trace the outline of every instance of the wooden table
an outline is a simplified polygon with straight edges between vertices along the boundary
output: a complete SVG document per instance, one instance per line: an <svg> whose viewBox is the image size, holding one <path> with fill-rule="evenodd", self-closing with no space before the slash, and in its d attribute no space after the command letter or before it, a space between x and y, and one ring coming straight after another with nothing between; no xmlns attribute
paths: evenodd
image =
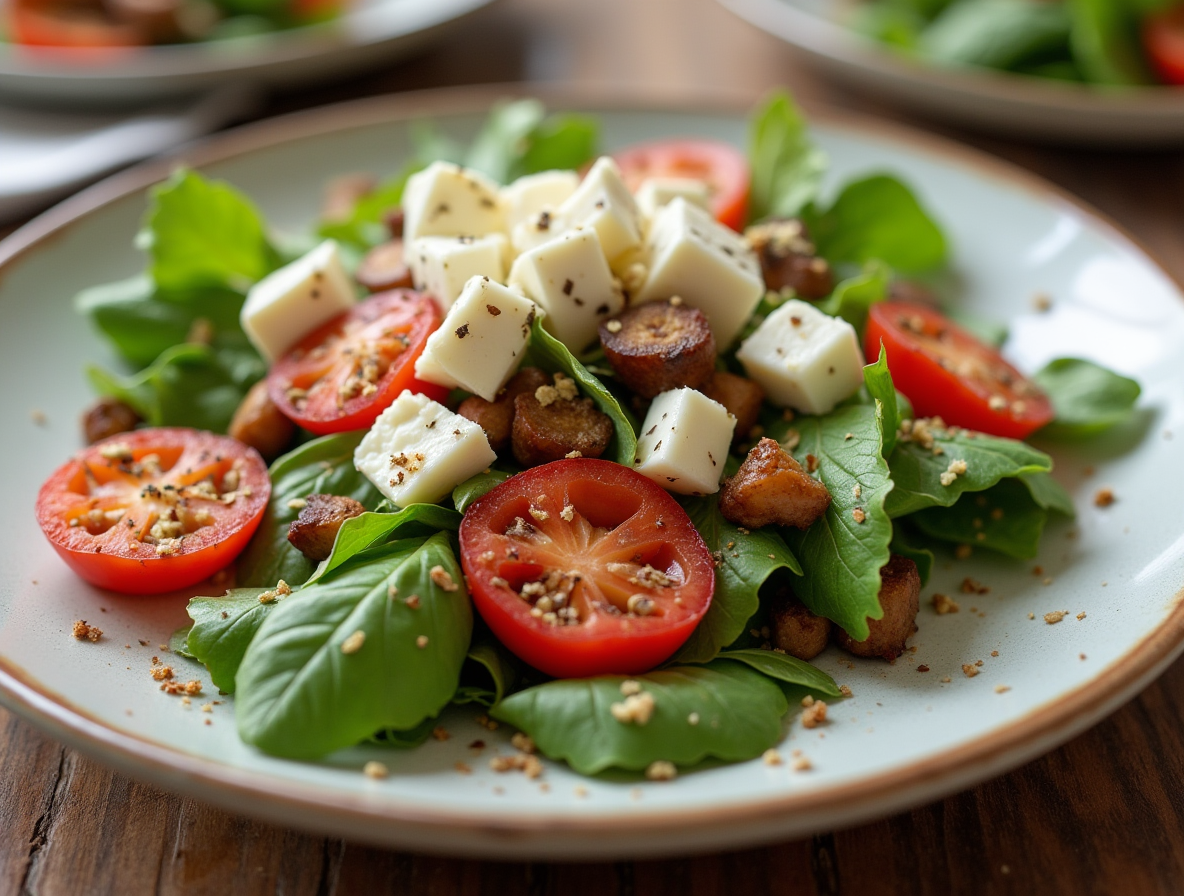
<svg viewBox="0 0 1184 896"><path fill-rule="evenodd" d="M25 723L0 710L0 893L222 893L347 894L351 893L638 894L1024 893L1179 892L1184 886L1184 665L1178 663L1136 700L1063 748L1004 777L938 803L878 823L751 851L664 861L585 865L509 864L420 857L319 837L254 822L129 780L52 741ZM526 80L581 82L679 98L722 90L754 99L772 85L787 84L806 104L822 102L913 124L909 115L830 88L801 68L784 45L741 22L709 0L503 0L455 33L446 46L422 58L346 84L277 98L268 115L361 95L453 84ZM1117 153L1031 146L961 133L927 123L927 127L1005 157L1075 192L1121 223L1184 279L1184 160L1178 152Z"/></svg>

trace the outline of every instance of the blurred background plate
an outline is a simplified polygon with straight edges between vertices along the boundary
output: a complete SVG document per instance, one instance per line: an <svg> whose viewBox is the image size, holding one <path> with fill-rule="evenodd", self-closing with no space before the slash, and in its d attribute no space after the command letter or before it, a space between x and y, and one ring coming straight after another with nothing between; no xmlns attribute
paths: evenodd
<svg viewBox="0 0 1184 896"><path fill-rule="evenodd" d="M851 5L833 0L718 0L725 7L760 28L788 42L820 70L843 84L904 104L922 113L985 131L1040 140L1120 146L1163 145L1184 142L1184 88L1157 87L1104 89L989 70L964 70L929 66L902 56L844 26L840 17Z"/></svg>
<svg viewBox="0 0 1184 896"><path fill-rule="evenodd" d="M359 0L340 18L327 23L253 36L198 43L142 47L101 62L57 52L31 52L26 48L0 42L0 99L115 105L189 94L231 82L290 87L314 83L392 62L419 49L440 35L445 29L494 0Z"/></svg>

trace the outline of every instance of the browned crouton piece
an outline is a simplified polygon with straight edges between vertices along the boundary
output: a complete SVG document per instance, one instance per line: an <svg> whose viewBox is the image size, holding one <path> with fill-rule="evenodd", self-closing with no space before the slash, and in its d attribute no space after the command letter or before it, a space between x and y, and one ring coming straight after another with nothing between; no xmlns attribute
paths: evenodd
<svg viewBox="0 0 1184 896"><path fill-rule="evenodd" d="M107 397L100 399L86 410L82 417L82 426L87 444L93 444L120 433L132 431L142 420L135 410L125 403L116 399Z"/></svg>
<svg viewBox="0 0 1184 896"><path fill-rule="evenodd" d="M645 398L651 398L670 389L700 386L714 371L716 344L704 312L672 300L668 302L650 302L629 309L618 317L604 321L599 326L599 336L607 358L620 380L633 391Z"/></svg>
<svg viewBox="0 0 1184 896"><path fill-rule="evenodd" d="M362 259L355 274L357 281L372 293L400 288L413 288L413 278L404 258L404 241L400 238L394 238L370 249Z"/></svg>
<svg viewBox="0 0 1184 896"><path fill-rule="evenodd" d="M833 271L825 259L817 256L804 223L798 219L775 219L755 225L747 230L745 235L759 259L767 289L774 291L790 290L796 296L807 299L821 299L830 294L834 287Z"/></svg>
<svg viewBox="0 0 1184 896"><path fill-rule="evenodd" d="M757 422L760 408L765 396L763 388L753 380L729 372L716 370L700 389L704 395L722 405L737 419L732 444L737 444L745 440Z"/></svg>
<svg viewBox="0 0 1184 896"><path fill-rule="evenodd" d="M863 641L855 641L845 631L836 628L836 641L840 647L859 657L878 657L892 661L903 652L908 639L917 629L915 620L919 610L920 578L916 565L913 561L898 555L891 555L889 563L881 569L882 582L879 597L884 616L878 620L869 620L870 637Z"/></svg>
<svg viewBox="0 0 1184 896"><path fill-rule="evenodd" d="M307 497L298 517L290 526L288 536L289 542L311 560L318 562L330 556L337 535L344 522L365 512L364 506L353 498L324 494L312 494Z"/></svg>
<svg viewBox="0 0 1184 896"><path fill-rule="evenodd" d="M521 394L533 394L539 387L551 384L551 379L542 369L530 367L522 369L511 378L492 403L478 396L471 396L463 401L457 409L457 413L482 427L492 448L499 451L510 443L514 416L514 399Z"/></svg>
<svg viewBox="0 0 1184 896"><path fill-rule="evenodd" d="M774 646L799 659L810 660L819 655L828 644L832 626L830 620L814 614L799 601L787 586L775 591L770 601L770 628Z"/></svg>
<svg viewBox="0 0 1184 896"><path fill-rule="evenodd" d="M562 398L549 400L544 405L535 394L520 394L514 400L515 410L512 429L512 445L515 458L525 466L533 466L561 459L578 452L578 456L597 458L605 452L613 434L613 424L608 416L596 409L589 398Z"/></svg>
<svg viewBox="0 0 1184 896"><path fill-rule="evenodd" d="M258 382L251 388L235 412L228 430L229 436L254 448L265 460L271 460L284 452L295 434L295 425L278 409L269 396L267 380Z"/></svg>
<svg viewBox="0 0 1184 896"><path fill-rule="evenodd" d="M729 521L748 528L757 528L773 523L805 529L824 514L832 499L825 485L812 477L774 439L762 438L751 450L736 474L724 482L719 499L719 511Z"/></svg>

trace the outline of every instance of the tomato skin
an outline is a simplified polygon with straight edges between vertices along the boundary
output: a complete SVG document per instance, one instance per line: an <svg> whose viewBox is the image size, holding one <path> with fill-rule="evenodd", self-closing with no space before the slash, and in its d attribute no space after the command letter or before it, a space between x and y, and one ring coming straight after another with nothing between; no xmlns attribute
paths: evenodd
<svg viewBox="0 0 1184 896"><path fill-rule="evenodd" d="M375 294L308 335L274 364L268 376L268 393L279 410L300 426L318 435L368 428L404 390L425 394L437 402L446 400L449 389L417 380L413 367L431 333L439 327L442 319L440 309L430 296L403 288ZM359 393L338 403L339 388L359 366L366 346L386 346L380 353L388 367L373 384L376 390L368 395ZM307 400L293 399L292 387L308 390ZM397 340L406 339L405 347Z"/></svg>
<svg viewBox="0 0 1184 896"><path fill-rule="evenodd" d="M1169 85L1184 85L1184 5L1178 5L1149 15L1144 19L1142 27L1142 41L1150 62L1161 79Z"/></svg>
<svg viewBox="0 0 1184 896"><path fill-rule="evenodd" d="M462 563L477 610L502 643L525 662L555 677L585 677L604 674L638 674L659 665L683 644L710 607L715 581L714 564L709 550L678 503L656 484L627 467L607 461L583 458L557 461L521 472L480 498L466 511L459 533ZM524 583L538 580L550 569L576 572L582 577L571 592L568 606L581 608L581 622L573 625L553 625L531 615L532 605L517 594ZM641 570L644 562L669 574L674 584L648 588L623 576L621 566ZM631 592L646 592L658 606L653 615L641 616L607 610L609 605L623 603ZM512 537L504 532L515 517L524 517L541 537ZM571 520L562 519L563 507L572 507ZM543 516L529 513L532 506Z"/></svg>
<svg viewBox="0 0 1184 896"><path fill-rule="evenodd" d="M927 306L904 302L883 302L871 307L863 345L869 363L874 363L883 344L895 386L910 399L918 417L941 417L946 423L997 436L1022 439L1053 420L1054 412L1046 396L996 351ZM1001 407L991 407L1002 398Z"/></svg>
<svg viewBox="0 0 1184 896"><path fill-rule="evenodd" d="M133 26L112 21L95 10L32 0L11 0L7 6L7 29L13 43L46 50L63 49L72 52L82 51L93 57L121 54L131 48L145 43L143 35Z"/></svg>
<svg viewBox="0 0 1184 896"><path fill-rule="evenodd" d="M675 177L699 179L708 182L711 194L711 208L718 221L740 232L746 223L751 179L748 163L743 153L728 143L704 139L670 139L642 143L613 154L627 186L634 191L649 177Z"/></svg>
<svg viewBox="0 0 1184 896"><path fill-rule="evenodd" d="M231 563L243 550L258 527L272 491L266 465L255 450L225 436L183 428L157 428L120 434L86 448L52 474L41 487L36 504L37 518L49 543L77 575L95 586L128 594L160 594L194 585ZM158 553L153 543L142 541L155 515L167 514L170 506L197 520L203 511L210 520L182 537L171 553ZM210 499L179 490L180 500L144 496L154 486L157 497L171 490L197 486L207 479L217 490L229 471L237 468L239 484L222 492L237 491L234 501ZM86 525L69 525L72 519L82 522L90 509L124 510L124 516L100 532L91 532ZM135 466L153 453L162 459L163 472L136 475ZM130 465L102 454L117 445L128 446L134 459ZM138 523L129 529L126 521Z"/></svg>

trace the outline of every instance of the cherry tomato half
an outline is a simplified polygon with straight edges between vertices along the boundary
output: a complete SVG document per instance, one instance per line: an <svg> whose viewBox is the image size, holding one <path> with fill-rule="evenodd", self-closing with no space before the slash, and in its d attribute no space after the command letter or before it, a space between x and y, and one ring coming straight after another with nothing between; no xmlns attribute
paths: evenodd
<svg viewBox="0 0 1184 896"><path fill-rule="evenodd" d="M871 307L863 345L869 362L874 362L883 343L895 386L911 400L918 417L938 416L950 424L998 436L1021 439L1050 422L1054 415L1048 399L1037 387L1003 359L998 352L925 305L902 302L884 302Z"/></svg>
<svg viewBox="0 0 1184 896"><path fill-rule="evenodd" d="M459 533L462 563L478 612L505 646L530 665L559 678L641 673L661 663L683 644L709 608L714 590L714 564L709 550L679 504L655 483L626 467L605 460L573 459L552 462L515 475L473 504L465 514Z"/></svg>
<svg viewBox="0 0 1184 896"><path fill-rule="evenodd" d="M425 294L399 289L374 295L311 333L274 364L268 376L268 393L279 410L299 425L318 435L366 428L405 390L424 394L436 400L445 400L447 388L422 382L414 377L414 363L422 352L429 334L440 326L441 314L434 300Z"/></svg>
<svg viewBox="0 0 1184 896"><path fill-rule="evenodd" d="M256 451L231 438L190 429L158 428L119 434L86 448L48 477L37 497L36 512L41 528L55 550L78 575L94 585L129 594L163 593L198 583L229 564L243 550L258 526L271 496L267 466Z"/></svg>
<svg viewBox="0 0 1184 896"><path fill-rule="evenodd" d="M751 178L747 160L742 152L729 144L710 140L688 139L673 139L642 143L613 154L627 185L634 191L649 177L693 178L705 181L710 191L712 211L719 221L737 231L742 229L746 221Z"/></svg>
<svg viewBox="0 0 1184 896"><path fill-rule="evenodd" d="M67 48L72 51L84 51L91 55L106 55L121 52L127 48L145 43L144 36L135 26L114 21L104 14L99 6L91 7L37 0L12 0L7 5L7 25L11 40L16 44L42 48Z"/></svg>
<svg viewBox="0 0 1184 896"><path fill-rule="evenodd" d="M1149 15L1144 20L1142 28L1142 40L1148 56L1156 72L1165 83L1176 85L1184 85L1184 5L1177 5Z"/></svg>

